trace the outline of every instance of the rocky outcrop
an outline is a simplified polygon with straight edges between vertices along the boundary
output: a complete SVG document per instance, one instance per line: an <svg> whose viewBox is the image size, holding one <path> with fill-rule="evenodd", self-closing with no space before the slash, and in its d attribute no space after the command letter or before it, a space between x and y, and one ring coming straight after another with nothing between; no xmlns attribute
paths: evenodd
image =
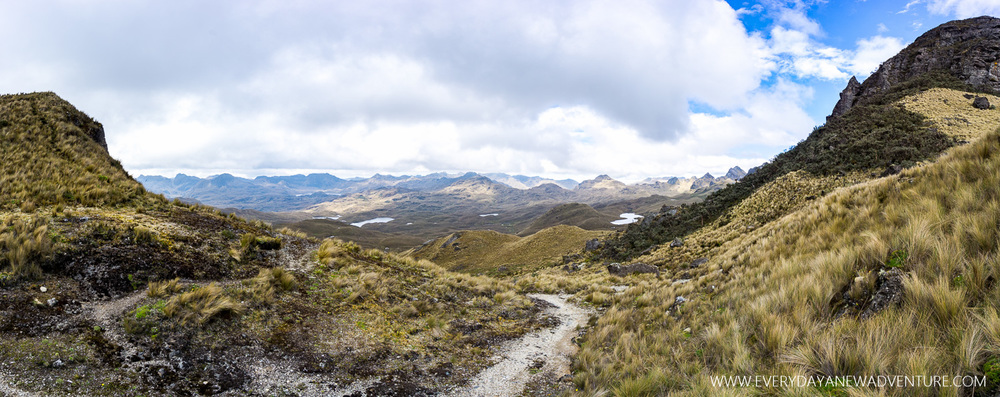
<svg viewBox="0 0 1000 397"><path fill-rule="evenodd" d="M844 90L840 94L840 98L833 110L830 116L827 117L827 120L837 117L847 112L854 104L861 89L861 85L856 78L857 77L852 76Z"/></svg>
<svg viewBox="0 0 1000 397"><path fill-rule="evenodd" d="M855 86L856 79L852 78L833 111L831 118L837 117L856 105L896 85L933 71L945 71L974 88L990 92L1000 92L1000 18L984 16L975 18L948 22L925 33L895 56L886 61L859 86Z"/></svg>
<svg viewBox="0 0 1000 397"><path fill-rule="evenodd" d="M636 263L624 266L618 263L613 263L607 266L609 273L616 276L623 277L637 273L641 274L644 273L655 273L658 277L661 273L657 267L640 262Z"/></svg>

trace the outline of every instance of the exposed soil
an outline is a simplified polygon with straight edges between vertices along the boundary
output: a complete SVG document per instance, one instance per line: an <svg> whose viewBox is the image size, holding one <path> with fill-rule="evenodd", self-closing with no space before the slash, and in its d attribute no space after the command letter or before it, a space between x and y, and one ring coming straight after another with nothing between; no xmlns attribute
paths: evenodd
<svg viewBox="0 0 1000 397"><path fill-rule="evenodd" d="M559 323L551 328L545 328L506 343L494 358L497 363L483 371L472 379L466 387L451 391L448 395L455 396L518 396L529 382L541 378L558 379L570 373L570 357L578 349L572 340L579 332L578 328L586 324L589 314L586 310L567 302L568 295L556 295L534 294L528 297L542 300L552 305L544 314L555 318Z"/></svg>

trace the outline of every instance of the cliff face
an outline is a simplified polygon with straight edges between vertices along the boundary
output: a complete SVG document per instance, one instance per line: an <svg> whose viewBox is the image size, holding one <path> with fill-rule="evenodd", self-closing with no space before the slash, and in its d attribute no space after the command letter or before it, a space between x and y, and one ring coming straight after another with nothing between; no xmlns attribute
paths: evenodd
<svg viewBox="0 0 1000 397"><path fill-rule="evenodd" d="M853 77L841 94L841 98L835 107L830 118L838 117L855 105L898 84L932 71L945 71L974 88L992 92L1000 92L1000 19L987 16L945 23L923 34L898 54L884 62L877 71L859 85Z"/></svg>

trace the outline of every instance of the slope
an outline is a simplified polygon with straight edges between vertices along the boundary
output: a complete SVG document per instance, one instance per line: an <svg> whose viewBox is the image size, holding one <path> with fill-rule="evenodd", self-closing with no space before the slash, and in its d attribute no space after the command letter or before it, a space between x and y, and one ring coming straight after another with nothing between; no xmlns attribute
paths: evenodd
<svg viewBox="0 0 1000 397"><path fill-rule="evenodd" d="M1000 163L1000 134L1000 130L954 150L934 163L838 190L712 251L708 262L695 268L671 269L667 279L644 282L613 298L609 309L586 338L578 358L576 383L586 394L612 389L617 395L663 394L670 391L696 395L713 395L737 390L713 387L710 376L752 374L826 376L887 375L994 376L1000 340L999 289L994 282L1000 275ZM882 388L888 395L936 395L957 390L938 387ZM824 390L845 394L852 388L841 384ZM783 393L805 393L818 390L785 388ZM980 393L996 391L999 384L991 383ZM782 394L780 387L759 391ZM665 368L683 368L683 372L669 371Z"/></svg>
<svg viewBox="0 0 1000 397"><path fill-rule="evenodd" d="M804 141L765 164L736 183L714 193L703 202L682 208L675 215L659 214L652 222L635 225L607 243L604 255L613 258L629 258L652 246L683 236L724 217L736 204L750 196L759 188L790 172L802 170L819 177L855 172L879 175L891 167L908 167L923 161L932 160L946 149L967 139L963 136L949 135L949 129L936 127L932 122L941 125L943 120L929 120L915 108L904 105L902 99L933 88L944 88L969 92L980 90L995 92L996 84L985 76L998 71L993 62L999 55L995 47L1000 38L1000 18L982 17L966 20L949 22L929 31L884 64L858 88L855 79L842 96L850 105L840 104L826 124L813 131ZM971 105L972 97L957 102Z"/></svg>
<svg viewBox="0 0 1000 397"><path fill-rule="evenodd" d="M540 305L517 292L511 283L448 272L434 264L361 249L358 245L330 240L322 244L299 233L273 230L261 222L249 222L208 207L188 205L145 192L106 152L101 126L52 93L0 96L0 165L4 172L0 200L0 318L0 391L46 395L250 395L323 394L356 380L369 379L369 395L431 393L456 387L485 366L494 345L547 325L539 320Z"/></svg>
<svg viewBox="0 0 1000 397"><path fill-rule="evenodd" d="M413 253L414 257L433 261L449 269L473 274L524 273L561 263L563 255L571 254L580 250L587 241L602 236L602 232L584 230L574 226L561 225L544 229L526 237L519 237L492 231L464 231L451 234L424 245ZM507 270L501 271L501 266Z"/></svg>

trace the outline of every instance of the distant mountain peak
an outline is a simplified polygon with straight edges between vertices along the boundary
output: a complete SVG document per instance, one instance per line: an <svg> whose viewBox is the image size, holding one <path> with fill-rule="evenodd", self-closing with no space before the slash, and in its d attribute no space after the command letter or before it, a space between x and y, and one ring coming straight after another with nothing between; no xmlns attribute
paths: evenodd
<svg viewBox="0 0 1000 397"><path fill-rule="evenodd" d="M748 174L740 166L736 166L729 169L725 176L726 177L734 180L738 180L742 178Z"/></svg>

